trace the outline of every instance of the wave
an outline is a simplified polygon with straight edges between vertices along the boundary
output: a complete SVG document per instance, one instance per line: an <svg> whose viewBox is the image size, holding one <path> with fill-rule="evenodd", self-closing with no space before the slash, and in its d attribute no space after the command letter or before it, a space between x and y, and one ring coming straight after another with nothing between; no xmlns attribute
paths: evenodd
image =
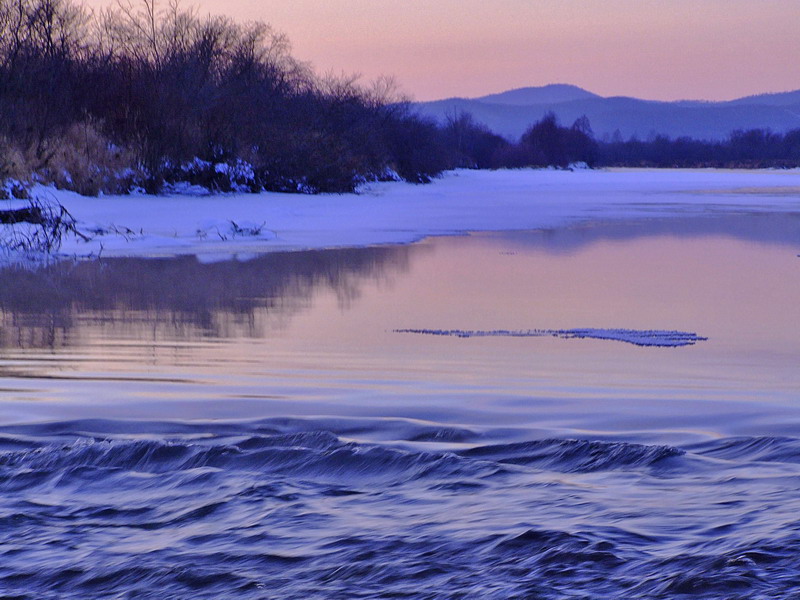
<svg viewBox="0 0 800 600"><path fill-rule="evenodd" d="M509 443L478 444L487 436L466 428L395 420L301 419L271 419L248 423L189 423L82 420L0 428L0 472L4 478L13 473L51 473L80 468L132 470L150 474L199 469L257 469L262 472L312 476L354 475L384 477L414 473L440 474L473 468L476 464L516 465L560 472L590 472L653 467L687 455L741 462L800 463L800 439L789 437L734 437L682 446L651 445L614 441L551 438ZM408 442L412 445L345 441L342 436L351 437L355 433L371 433L376 437Z"/></svg>
<svg viewBox="0 0 800 600"><path fill-rule="evenodd" d="M605 442L581 440L568 440L551 439L509 444L477 447L461 452L461 456L491 460L501 463L534 466L562 472L580 472L601 471L628 468L649 467L667 459L683 456L685 452L679 448L658 445L652 446L619 442Z"/></svg>
<svg viewBox="0 0 800 600"><path fill-rule="evenodd" d="M240 430L244 435L231 435L236 430L230 430L217 438L157 439L100 438L84 435L66 443L50 443L5 436L0 439L0 481L6 482L23 473L27 482L34 475L47 476L82 470L122 470L153 474L204 469L255 470L263 474L277 474L334 480L351 478L438 477L479 472L492 462L498 468L502 465L521 465L562 472L581 472L648 467L670 458L683 456L684 450L667 446L650 446L620 442L550 439L517 443L476 446L454 451L427 451L364 443L346 442L330 431L302 431L294 433L252 434L252 430ZM476 435L457 428L426 428L408 437L411 442L461 442ZM57 427L49 425L44 428L50 436ZM63 431L73 431L73 427L64 427Z"/></svg>
<svg viewBox="0 0 800 600"><path fill-rule="evenodd" d="M732 461L737 460L789 463L800 463L800 439L788 437L760 436L758 437L742 437L728 438L694 445L690 447L692 452L708 457Z"/></svg>
<svg viewBox="0 0 800 600"><path fill-rule="evenodd" d="M769 461L796 464L800 455L800 440L793 438L728 438L683 447L585 439L543 439L509 442L459 427L399 420L271 419L248 423L178 423L87 420L0 428L0 596L25 599L158 598L370 598L381 597L446 598L570 597L646 598L749 598L792 597L800 588L795 566L800 530L795 468L773 466ZM357 431L397 442L354 441L344 433ZM744 486L736 476L744 471L754 478Z"/></svg>

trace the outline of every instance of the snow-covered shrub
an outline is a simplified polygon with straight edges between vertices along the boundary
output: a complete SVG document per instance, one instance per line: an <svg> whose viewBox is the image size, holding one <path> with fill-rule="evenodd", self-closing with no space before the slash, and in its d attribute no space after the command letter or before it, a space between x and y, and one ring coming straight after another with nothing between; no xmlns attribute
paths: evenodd
<svg viewBox="0 0 800 600"><path fill-rule="evenodd" d="M388 166L386 166L376 174L376 181L385 182L397 182L402 181L402 178L397 171L392 168Z"/></svg>
<svg viewBox="0 0 800 600"><path fill-rule="evenodd" d="M248 162L239 158L227 161L212 162L195 157L194 159L175 167L165 164L164 169L166 182L172 186L183 184L200 187L211 192L257 192L261 190L261 186L258 181L253 166Z"/></svg>
<svg viewBox="0 0 800 600"><path fill-rule="evenodd" d="M0 181L0 200L17 199L27 199L29 196L28 186L24 183L16 179L8 178Z"/></svg>

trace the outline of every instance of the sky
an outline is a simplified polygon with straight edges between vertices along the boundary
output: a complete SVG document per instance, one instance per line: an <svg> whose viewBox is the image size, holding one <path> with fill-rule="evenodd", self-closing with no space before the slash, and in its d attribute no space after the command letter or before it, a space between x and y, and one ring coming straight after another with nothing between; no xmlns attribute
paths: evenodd
<svg viewBox="0 0 800 600"><path fill-rule="evenodd" d="M800 89L800 0L183 0L183 7L197 6L201 14L224 14L240 21L257 20L266 22L289 37L295 58L311 63L318 73L360 74L365 82L381 76L393 76L404 93L419 101L457 96L474 97L520 87L569 82L604 96L625 95L657 100L699 99L722 100L760 93ZM96 8L113 4L116 0L83 0L88 7Z"/></svg>

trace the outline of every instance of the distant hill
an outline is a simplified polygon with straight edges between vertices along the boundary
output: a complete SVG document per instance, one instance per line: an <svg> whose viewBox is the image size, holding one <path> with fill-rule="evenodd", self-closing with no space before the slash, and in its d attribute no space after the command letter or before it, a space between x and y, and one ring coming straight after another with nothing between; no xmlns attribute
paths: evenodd
<svg viewBox="0 0 800 600"><path fill-rule="evenodd" d="M481 102L488 103L522 106L540 104L550 104L567 102L601 97L574 85L562 84L552 84L541 87L528 87L515 89L496 94L493 94L474 99Z"/></svg>
<svg viewBox="0 0 800 600"><path fill-rule="evenodd" d="M750 96L730 101L729 104L752 104L776 106L793 106L800 105L800 90L779 93L765 94Z"/></svg>
<svg viewBox="0 0 800 600"><path fill-rule="evenodd" d="M776 94L766 94L722 102L683 101L673 102L651 101L628 97L602 97L572 85L556 84L540 87L522 88L473 99L455 98L415 104L420 113L431 116L441 121L460 112L470 112L476 120L485 124L494 131L515 141L530 124L539 120L548 112L554 112L562 124L569 125L583 115L587 115L597 139L610 138L619 135L626 139L635 136L645 140L659 134L675 137L687 136L699 139L725 139L733 130L763 128L779 132L800 128L800 90Z"/></svg>

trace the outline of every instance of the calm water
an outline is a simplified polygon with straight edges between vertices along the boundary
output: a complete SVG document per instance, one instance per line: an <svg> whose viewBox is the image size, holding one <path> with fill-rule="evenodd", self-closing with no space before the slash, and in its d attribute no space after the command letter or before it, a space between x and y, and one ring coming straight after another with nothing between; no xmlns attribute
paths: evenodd
<svg viewBox="0 0 800 600"><path fill-rule="evenodd" d="M0 279L0 598L773 598L800 595L800 307L800 216L740 216L593 225L565 230L433 239L414 246L289 253L211 263L185 258L62 264L38 271L5 270ZM398 329L518 330L578 328L677 330L708 338L680 348L642 347L613 340L491 336L466 338L397 333Z"/></svg>

